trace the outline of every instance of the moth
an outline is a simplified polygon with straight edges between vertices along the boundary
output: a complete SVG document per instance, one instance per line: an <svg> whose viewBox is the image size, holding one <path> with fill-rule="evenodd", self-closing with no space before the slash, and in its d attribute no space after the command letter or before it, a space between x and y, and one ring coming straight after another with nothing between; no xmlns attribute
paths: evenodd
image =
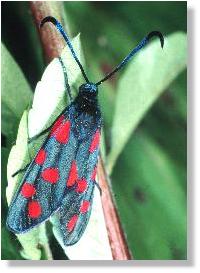
<svg viewBox="0 0 200 273"><path fill-rule="evenodd" d="M164 39L162 34L158 31L152 31L129 53L119 65L98 82L94 83L89 80L75 52L68 36L61 25L54 17L48 16L43 19L40 26L42 27L47 22L53 23L65 40L76 62L80 69L85 81L79 88L78 95L73 100L67 77L67 73L61 58L60 59L66 82L66 88L70 103L56 119L53 124L38 135L28 141L32 141L41 135L48 132L46 139L31 162L24 168L18 171L13 175L17 175L20 172L25 172L19 186L12 198L9 208L7 219L7 225L8 229L17 234L27 232L49 218L55 211L58 215L60 229L65 246L72 245L79 241L86 228L91 213L94 189L96 186L100 189L96 181L96 174L99 150L99 146L102 123L101 111L98 102L98 87L120 69L141 49L155 36L160 39L161 47L164 45Z"/></svg>

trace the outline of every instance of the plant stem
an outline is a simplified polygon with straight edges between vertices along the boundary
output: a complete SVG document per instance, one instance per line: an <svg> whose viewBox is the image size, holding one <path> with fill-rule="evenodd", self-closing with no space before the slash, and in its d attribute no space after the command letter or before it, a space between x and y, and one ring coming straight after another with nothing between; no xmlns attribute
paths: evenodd
<svg viewBox="0 0 200 273"><path fill-rule="evenodd" d="M30 1L30 6L35 23L37 28L39 32L39 35L43 49L44 54L46 62L49 63L49 62L60 54L65 44L62 38L58 33L56 29L53 25L49 24L45 24L41 29L39 28L41 20L45 17L50 15L55 17L60 21L62 22L62 2L58 1L59 2L49 1Z"/></svg>
<svg viewBox="0 0 200 273"><path fill-rule="evenodd" d="M114 260L128 260L133 259L131 254L129 251L122 228L120 222L113 200L112 196L111 191L109 188L109 179L106 173L102 157L99 158L98 168L97 175L98 173L99 183L102 190L102 196L101 196L104 213L105 220L109 239L113 257Z"/></svg>
<svg viewBox="0 0 200 273"><path fill-rule="evenodd" d="M115 206L112 197L109 187L108 177L106 173L102 158L100 156L98 166L98 173L99 183L102 190L102 203L106 225L111 248L112 254L114 260L128 260L132 258L127 245ZM54 26L50 26L50 24L47 24L41 29L38 28L41 41L43 47L44 53L47 63L51 61L53 58L58 57L62 50L65 45L63 40L56 30ZM42 19L46 16L55 16L58 20L62 22L62 17L61 13L63 9L62 8L62 2L54 2L48 1L44 2L40 1L36 1L34 2L30 2L30 5L35 22L37 27L38 27Z"/></svg>

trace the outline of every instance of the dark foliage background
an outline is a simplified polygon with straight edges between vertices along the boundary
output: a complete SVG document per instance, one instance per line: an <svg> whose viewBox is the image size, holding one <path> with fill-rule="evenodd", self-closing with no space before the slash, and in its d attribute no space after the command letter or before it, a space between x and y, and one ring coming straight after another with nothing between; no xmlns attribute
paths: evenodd
<svg viewBox="0 0 200 273"><path fill-rule="evenodd" d="M120 155L115 165L111 176L113 189L121 221L127 236L127 241L135 259L186 259L186 123L186 71L183 71L159 98L147 113L131 136L127 144ZM165 2L65 2L64 5L67 21L73 37L81 31L81 39L90 78L99 79L99 69L104 73L119 62L130 50L136 42L141 40L148 32L154 29L159 29L166 35L176 31L186 31L186 2ZM2 2L2 40L4 44L22 70L33 91L41 76L45 65L39 40L27 2ZM7 212L7 205L5 196L6 180L6 168L8 155L12 144L16 137L20 117L14 114L11 119L2 111L2 120L7 126L2 131L2 259L22 259L19 251L20 245L14 236L5 229L5 219ZM110 147L110 126L114 114L108 105L104 105L106 143L108 152ZM55 259L65 259L63 251L50 233L50 245ZM114 98L120 73L110 83Z"/></svg>

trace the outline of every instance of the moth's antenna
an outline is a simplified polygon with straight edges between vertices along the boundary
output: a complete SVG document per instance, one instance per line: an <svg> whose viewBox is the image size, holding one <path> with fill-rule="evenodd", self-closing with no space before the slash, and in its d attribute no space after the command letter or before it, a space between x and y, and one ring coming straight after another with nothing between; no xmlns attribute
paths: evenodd
<svg viewBox="0 0 200 273"><path fill-rule="evenodd" d="M133 56L149 42L151 38L155 36L159 38L160 40L161 46L163 49L164 43L164 38L161 32L157 31L152 31L131 51L117 67L103 78L103 79L96 83L97 87L99 85L108 79L114 74L122 68Z"/></svg>
<svg viewBox="0 0 200 273"><path fill-rule="evenodd" d="M47 16L42 20L40 24L40 29L46 22L50 22L54 24L58 30L62 35L66 42L68 46L71 51L71 52L79 67L86 82L89 83L89 80L77 56L75 52L68 36L64 30L61 24L55 18L51 16Z"/></svg>

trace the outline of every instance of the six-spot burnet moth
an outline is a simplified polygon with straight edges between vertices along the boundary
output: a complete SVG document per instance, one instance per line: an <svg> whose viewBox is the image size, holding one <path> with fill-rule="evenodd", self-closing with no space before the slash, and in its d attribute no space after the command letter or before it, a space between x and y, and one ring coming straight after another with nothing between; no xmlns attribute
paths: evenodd
<svg viewBox="0 0 200 273"><path fill-rule="evenodd" d="M101 114L97 98L99 85L108 79L125 65L133 56L137 52L147 44L151 38L155 36L159 37L162 48L164 44L163 35L157 31L150 32L124 59L117 67L102 79L96 83L92 83L88 78L73 48L68 36L61 25L55 18L48 16L43 19L41 23L41 27L47 22L53 23L64 38L70 50L84 77L85 83L80 86L77 96L73 101L64 65L60 57L60 60L65 77L66 85L66 89L71 103L64 110L50 127L38 135L32 138L29 142L41 135L49 131L48 135L41 147L32 161L24 168L16 172L15 175L23 171L24 173L22 180L12 199L9 209L7 220L7 227L14 233L23 233L28 231L48 219L56 211L58 215L60 230L63 237L63 241L65 245L71 245L76 243L81 237L85 230L90 216L93 198L93 192L95 186L99 187L95 180L99 150L99 145L102 122Z"/></svg>

